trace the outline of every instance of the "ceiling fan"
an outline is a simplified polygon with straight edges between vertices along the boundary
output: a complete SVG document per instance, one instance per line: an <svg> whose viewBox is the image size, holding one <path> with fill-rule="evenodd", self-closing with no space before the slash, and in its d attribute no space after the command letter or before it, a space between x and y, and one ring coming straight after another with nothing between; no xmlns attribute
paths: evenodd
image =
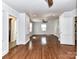
<svg viewBox="0 0 79 59"><path fill-rule="evenodd" d="M45 23L49 22L45 19L42 19L43 24L44 23Z"/></svg>
<svg viewBox="0 0 79 59"><path fill-rule="evenodd" d="M44 0L48 3L49 9L53 4L53 0Z"/></svg>

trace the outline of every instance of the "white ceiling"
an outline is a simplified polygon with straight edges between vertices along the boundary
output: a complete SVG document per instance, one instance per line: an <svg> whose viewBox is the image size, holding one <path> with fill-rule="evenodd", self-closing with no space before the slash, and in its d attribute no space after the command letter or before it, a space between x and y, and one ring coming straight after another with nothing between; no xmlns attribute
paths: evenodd
<svg viewBox="0 0 79 59"><path fill-rule="evenodd" d="M41 17L39 16L44 17L46 17L51 15L52 16L57 16L64 12L65 11L70 11L76 8L76 1L78 0L53 0L54 2L53 6L50 8L48 6L46 2L44 1L46 0L4 0L2 1L9 5L13 8L19 12L24 12L28 14L30 14L31 17L38 17L36 16Z"/></svg>

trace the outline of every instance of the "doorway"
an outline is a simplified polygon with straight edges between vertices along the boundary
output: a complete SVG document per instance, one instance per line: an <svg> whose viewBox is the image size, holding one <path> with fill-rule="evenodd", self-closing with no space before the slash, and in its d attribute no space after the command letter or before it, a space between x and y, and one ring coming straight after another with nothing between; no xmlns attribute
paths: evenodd
<svg viewBox="0 0 79 59"><path fill-rule="evenodd" d="M77 17L75 17L75 26L74 24L75 28L75 45L77 45Z"/></svg>
<svg viewBox="0 0 79 59"><path fill-rule="evenodd" d="M16 17L12 16L9 16L9 49L10 49L16 46Z"/></svg>

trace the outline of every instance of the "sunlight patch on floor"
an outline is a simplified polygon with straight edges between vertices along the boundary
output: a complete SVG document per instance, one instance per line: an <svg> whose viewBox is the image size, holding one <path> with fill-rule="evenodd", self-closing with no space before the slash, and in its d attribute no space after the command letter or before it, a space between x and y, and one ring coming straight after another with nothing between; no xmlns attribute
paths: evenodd
<svg viewBox="0 0 79 59"><path fill-rule="evenodd" d="M47 37L42 37L41 40L42 45L45 45L47 43L46 38Z"/></svg>
<svg viewBox="0 0 79 59"><path fill-rule="evenodd" d="M30 41L29 44L29 49L32 49L32 41Z"/></svg>

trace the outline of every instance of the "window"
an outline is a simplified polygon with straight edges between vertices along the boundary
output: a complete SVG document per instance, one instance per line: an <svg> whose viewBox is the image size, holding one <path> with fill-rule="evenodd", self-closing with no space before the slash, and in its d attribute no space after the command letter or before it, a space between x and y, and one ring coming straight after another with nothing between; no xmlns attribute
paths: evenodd
<svg viewBox="0 0 79 59"><path fill-rule="evenodd" d="M32 23L30 21L30 32L32 32Z"/></svg>
<svg viewBox="0 0 79 59"><path fill-rule="evenodd" d="M42 23L44 24L41 24L41 29L42 31L46 31L46 23Z"/></svg>

